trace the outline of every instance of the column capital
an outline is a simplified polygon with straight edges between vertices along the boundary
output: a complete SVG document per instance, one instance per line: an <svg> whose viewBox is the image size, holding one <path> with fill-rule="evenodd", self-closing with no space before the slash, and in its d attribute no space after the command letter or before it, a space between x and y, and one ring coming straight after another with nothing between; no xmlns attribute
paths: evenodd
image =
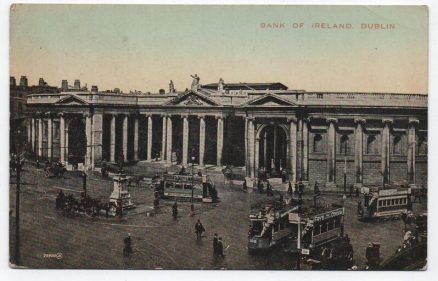
<svg viewBox="0 0 438 281"><path fill-rule="evenodd" d="M187 113L183 114L180 114L181 118L185 119L189 117L189 114L185 114Z"/></svg>
<svg viewBox="0 0 438 281"><path fill-rule="evenodd" d="M215 119L225 119L226 116L224 115L215 115Z"/></svg>
<svg viewBox="0 0 438 281"><path fill-rule="evenodd" d="M393 119L391 118L384 118L383 120L382 118L382 123L386 125L386 124L391 125L389 124L393 124Z"/></svg>
<svg viewBox="0 0 438 281"><path fill-rule="evenodd" d="M92 114L88 112L84 113L83 112L83 117L87 118L88 117L92 117Z"/></svg>
<svg viewBox="0 0 438 281"><path fill-rule="evenodd" d="M415 126L419 124L419 119L413 117L409 117L409 121L408 119L409 125Z"/></svg>
<svg viewBox="0 0 438 281"><path fill-rule="evenodd" d="M197 117L199 119L204 119L205 118L205 114L198 114Z"/></svg>
<svg viewBox="0 0 438 281"><path fill-rule="evenodd" d="M332 123L337 124L338 120L339 119L335 118L330 117L326 119L326 121L328 124Z"/></svg>
<svg viewBox="0 0 438 281"><path fill-rule="evenodd" d="M355 118L354 121L355 124L362 124L362 125L366 124L366 119L364 118Z"/></svg>
<svg viewBox="0 0 438 281"><path fill-rule="evenodd" d="M52 113L50 112L46 112L45 111L44 116L50 118L52 115Z"/></svg>
<svg viewBox="0 0 438 281"><path fill-rule="evenodd" d="M160 114L160 117L164 118L169 117L169 116L170 115L166 114L162 113L164 114Z"/></svg>
<svg viewBox="0 0 438 281"><path fill-rule="evenodd" d="M288 123L294 122L292 123L297 123L298 119L295 117L288 117L287 120Z"/></svg>
<svg viewBox="0 0 438 281"><path fill-rule="evenodd" d="M255 119L255 117L251 116L245 116L247 117L243 117L248 121L254 121Z"/></svg>
<svg viewBox="0 0 438 281"><path fill-rule="evenodd" d="M60 117L64 117L65 114L62 112L60 112L56 114L58 115L56 116Z"/></svg>

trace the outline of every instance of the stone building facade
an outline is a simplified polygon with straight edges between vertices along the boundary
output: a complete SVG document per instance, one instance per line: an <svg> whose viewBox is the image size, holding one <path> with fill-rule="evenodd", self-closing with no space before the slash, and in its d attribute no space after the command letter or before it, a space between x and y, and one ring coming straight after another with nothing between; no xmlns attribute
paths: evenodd
<svg viewBox="0 0 438 281"><path fill-rule="evenodd" d="M249 83L225 84L222 79L218 84L199 85L199 78L195 76L191 89L181 92L176 92L171 82L168 93L150 94L125 94L93 91L77 92L46 93L30 95L27 100L28 120L28 141L35 155L42 158L57 159L64 163L74 161L83 163L88 168L99 166L102 161L117 162L119 158L125 161L160 161L168 165L175 164L188 165L193 161L200 166L243 166L248 178L255 178L262 169L273 176L285 172L292 182L301 180L312 184L316 181L327 188L342 188L345 174L348 185L380 185L384 183L400 183L407 181L412 184L427 186L427 95L416 94L365 93L311 92L289 89L281 83Z"/></svg>

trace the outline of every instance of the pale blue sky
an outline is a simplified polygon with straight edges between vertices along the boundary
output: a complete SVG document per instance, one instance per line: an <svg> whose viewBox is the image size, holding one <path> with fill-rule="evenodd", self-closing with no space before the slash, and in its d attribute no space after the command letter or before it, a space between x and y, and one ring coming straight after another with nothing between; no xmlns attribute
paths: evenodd
<svg viewBox="0 0 438 281"><path fill-rule="evenodd" d="M169 80L173 80L178 90L183 90L191 84L190 74L198 73L203 84L217 82L221 76L226 82L282 82L291 88L316 91L411 92L427 93L428 18L426 7L392 6L383 7L339 6L187 6L90 5L16 5L11 10L11 75L18 77L26 74L33 85L41 76L52 85L60 85L62 79L68 79L71 84L77 77L83 83L98 85L101 90L118 87L125 91L136 90L156 92L160 88L167 89ZM306 25L301 29L263 29L259 27L262 22L281 22L287 25L296 22L302 22ZM312 29L311 24L316 22L332 23L352 23L352 30ZM396 28L392 30L363 30L359 27L363 23L395 24Z"/></svg>

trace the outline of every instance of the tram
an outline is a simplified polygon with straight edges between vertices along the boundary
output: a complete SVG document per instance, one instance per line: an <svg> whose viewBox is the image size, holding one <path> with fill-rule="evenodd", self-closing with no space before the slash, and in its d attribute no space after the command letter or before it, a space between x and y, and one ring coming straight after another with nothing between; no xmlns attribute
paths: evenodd
<svg viewBox="0 0 438 281"><path fill-rule="evenodd" d="M299 206L290 202L285 203L272 201L274 202L266 202L259 206L252 206L249 217L250 221L250 225L248 235L248 249L249 253L255 253L268 251L278 246L284 246L289 236L292 232L288 218L289 214L298 210Z"/></svg>
<svg viewBox="0 0 438 281"><path fill-rule="evenodd" d="M336 204L328 206L313 208L303 208L298 212L291 213L288 217L289 223L292 229L292 234L286 249L287 252L296 253L300 252L306 255L312 255L317 253L322 246L326 246L331 243L343 237L344 212L344 208Z"/></svg>
<svg viewBox="0 0 438 281"><path fill-rule="evenodd" d="M217 202L218 198L217 192L212 181L211 181L207 175L198 176L200 175L174 174L167 173L169 174L158 175L153 178L153 183L155 191L158 191L163 198L177 198L190 200L193 192L193 199L199 201L210 203Z"/></svg>
<svg viewBox="0 0 438 281"><path fill-rule="evenodd" d="M411 199L410 201L411 192L411 188L375 188L363 187L360 201L358 203L357 213L359 220L366 220L395 217L397 218L411 210Z"/></svg>

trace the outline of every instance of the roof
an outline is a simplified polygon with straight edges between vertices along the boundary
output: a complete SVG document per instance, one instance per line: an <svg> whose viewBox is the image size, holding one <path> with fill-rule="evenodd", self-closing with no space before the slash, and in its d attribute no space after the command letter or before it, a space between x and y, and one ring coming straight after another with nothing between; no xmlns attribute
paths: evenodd
<svg viewBox="0 0 438 281"><path fill-rule="evenodd" d="M279 82L274 82L272 83L224 83L223 86L224 90L264 90L268 89L273 90L286 90L289 88L283 84ZM202 85L202 88L208 89L217 90L218 86L218 83L210 83L212 84Z"/></svg>

